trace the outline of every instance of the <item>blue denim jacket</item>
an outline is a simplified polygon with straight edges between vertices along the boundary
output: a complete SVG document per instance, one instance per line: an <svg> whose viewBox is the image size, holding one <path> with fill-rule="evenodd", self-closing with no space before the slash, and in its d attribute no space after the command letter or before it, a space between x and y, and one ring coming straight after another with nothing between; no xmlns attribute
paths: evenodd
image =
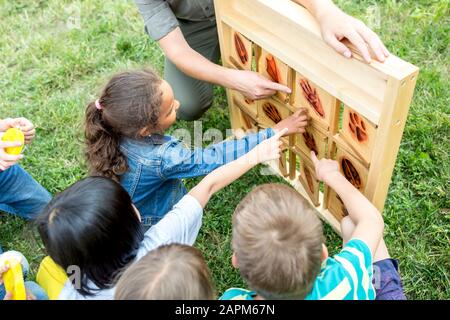
<svg viewBox="0 0 450 320"><path fill-rule="evenodd" d="M248 135L238 140L229 140L211 145L206 148L189 148L181 141L170 136L154 134L141 140L136 140L124 138L121 142L121 151L126 155L129 169L120 178L121 185L128 191L134 203L141 213L143 226L148 226L158 222L187 192L181 179L206 175L215 169L238 158L254 148L257 144L270 137L275 133L269 128L257 133Z"/></svg>

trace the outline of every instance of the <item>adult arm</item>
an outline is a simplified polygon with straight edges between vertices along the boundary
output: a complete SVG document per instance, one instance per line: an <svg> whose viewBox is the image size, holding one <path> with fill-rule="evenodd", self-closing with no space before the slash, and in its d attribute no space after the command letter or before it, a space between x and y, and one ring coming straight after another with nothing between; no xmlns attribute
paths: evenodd
<svg viewBox="0 0 450 320"><path fill-rule="evenodd" d="M243 70L237 70L223 67L210 61L194 50L189 45L186 41L179 27L178 27L158 41L167 58L175 64L179 70L191 77L239 91L247 97L251 99L260 99L271 96L277 91L290 93L291 91L288 87L271 81L265 78L256 72Z"/></svg>
<svg viewBox="0 0 450 320"><path fill-rule="evenodd" d="M235 70L223 67L208 60L189 46L180 30L178 21L172 10L167 2L163 0L135 0L137 6L144 20L145 27L150 37L158 42L166 57L176 65L176 67L187 75L197 79L240 91L247 97L251 99L259 99L271 96L277 91L291 92L288 87L270 81L257 73L250 71Z"/></svg>

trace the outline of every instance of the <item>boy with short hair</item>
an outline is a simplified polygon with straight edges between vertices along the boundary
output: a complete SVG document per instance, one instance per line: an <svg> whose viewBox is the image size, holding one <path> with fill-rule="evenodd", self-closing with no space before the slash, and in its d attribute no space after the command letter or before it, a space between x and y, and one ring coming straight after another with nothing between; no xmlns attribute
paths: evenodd
<svg viewBox="0 0 450 320"><path fill-rule="evenodd" d="M341 223L344 245L340 253L330 258L323 242L323 235L321 223L306 200L288 186L276 184L267 184L258 187L245 197L236 209L233 218L233 265L239 269L242 276L254 291L233 288L226 291L220 299L225 300L246 299L306 299L310 300L327 299L373 299L377 296L384 299L405 299L395 261L390 259L382 237L384 224L381 214L339 171L337 161L325 159L318 160L312 151L311 156L316 168L316 175L319 180L323 181L337 193L344 203L349 214ZM373 285L373 267L381 273L376 289Z"/></svg>

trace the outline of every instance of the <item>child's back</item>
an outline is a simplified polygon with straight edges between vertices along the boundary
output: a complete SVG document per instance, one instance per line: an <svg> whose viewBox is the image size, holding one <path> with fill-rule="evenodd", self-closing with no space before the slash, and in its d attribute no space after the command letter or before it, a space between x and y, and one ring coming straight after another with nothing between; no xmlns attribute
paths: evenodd
<svg viewBox="0 0 450 320"><path fill-rule="evenodd" d="M176 121L176 112L180 103L175 99L170 85L151 70L122 72L112 77L97 100L89 104L86 110L86 126L85 130L86 146L86 155L91 175L105 176L119 181L129 194L142 215L143 224L149 226L160 220L187 192L181 179L206 175L215 169L245 154L261 142L272 136L275 132L270 128L247 136L239 140L224 141L205 148L190 149L179 140L169 136L165 136L164 132ZM304 110L300 109L293 115L277 124L274 129L289 128L287 134L304 132L303 128L307 123L307 116L303 114Z"/></svg>
<svg viewBox="0 0 450 320"><path fill-rule="evenodd" d="M323 244L323 236L321 224L308 202L291 188L284 185L267 185L259 186L243 199L236 209L233 218L233 265L239 268L241 274L254 292L234 288L227 291L220 299L252 299L258 295L263 298L272 299L375 299L375 291L372 284L373 276L373 256L382 237L383 221L377 209L339 173L337 163L329 160L318 161L312 154L318 178L324 181L337 192L347 207L350 218L355 222L355 227L340 253L330 258L326 248Z"/></svg>

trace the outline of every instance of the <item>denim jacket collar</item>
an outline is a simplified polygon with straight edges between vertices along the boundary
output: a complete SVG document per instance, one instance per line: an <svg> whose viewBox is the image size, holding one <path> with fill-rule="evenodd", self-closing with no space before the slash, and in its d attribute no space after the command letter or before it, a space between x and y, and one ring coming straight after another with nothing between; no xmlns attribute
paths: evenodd
<svg viewBox="0 0 450 320"><path fill-rule="evenodd" d="M167 140L165 136L160 134L153 134L146 137L146 140L151 143L157 145L161 145L168 141Z"/></svg>

